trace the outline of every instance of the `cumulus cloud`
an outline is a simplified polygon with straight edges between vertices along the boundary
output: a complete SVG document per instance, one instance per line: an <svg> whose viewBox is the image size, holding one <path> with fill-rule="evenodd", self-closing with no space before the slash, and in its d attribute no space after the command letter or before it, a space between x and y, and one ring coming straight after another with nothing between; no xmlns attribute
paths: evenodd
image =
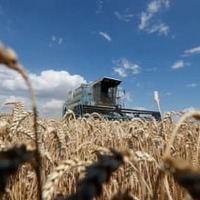
<svg viewBox="0 0 200 200"><path fill-rule="evenodd" d="M187 56L194 54L200 54L200 46L190 49L184 51L184 55Z"/></svg>
<svg viewBox="0 0 200 200"><path fill-rule="evenodd" d="M132 62L127 60L128 59L123 58L115 61L112 62L117 66L113 68L114 72L118 74L119 76L123 77L127 77L129 73L130 74L131 73L135 75L136 74L140 73L141 71L141 67L138 65Z"/></svg>
<svg viewBox="0 0 200 200"><path fill-rule="evenodd" d="M164 23L160 20L156 21L155 18L158 13L165 9L168 9L170 6L170 0L152 0L147 6L146 10L142 12L141 11L140 20L140 24L138 25L138 29L141 30L145 31L148 33L153 33L158 32L159 35L168 35L170 27Z"/></svg>
<svg viewBox="0 0 200 200"><path fill-rule="evenodd" d="M99 35L103 37L105 39L110 42L112 41L112 39L107 33L103 32L99 32Z"/></svg>
<svg viewBox="0 0 200 200"><path fill-rule="evenodd" d="M182 60L179 60L175 62L171 67L173 69L177 69L182 68L186 66L189 66L190 64L191 63L187 63Z"/></svg>
<svg viewBox="0 0 200 200"><path fill-rule="evenodd" d="M43 115L53 117L61 116L62 105L67 96L68 91L78 86L82 83L86 82L82 76L78 75L72 75L65 71L45 70L39 74L29 73L29 77L31 81L36 94L37 104L40 111ZM0 87L1 92L0 97L0 104L6 101L15 100L20 100L24 102L29 106L30 102L28 94L26 85L20 76L16 72L8 70L7 68L0 66L0 78L1 82Z"/></svg>

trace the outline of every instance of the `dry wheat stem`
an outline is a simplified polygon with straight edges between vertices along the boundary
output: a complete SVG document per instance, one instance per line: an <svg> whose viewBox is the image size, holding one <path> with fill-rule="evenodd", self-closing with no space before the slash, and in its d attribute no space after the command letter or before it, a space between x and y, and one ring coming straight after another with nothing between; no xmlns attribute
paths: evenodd
<svg viewBox="0 0 200 200"><path fill-rule="evenodd" d="M165 150L164 155L163 153L164 157L166 157L170 156L170 150L173 143L176 135L178 131L178 130L182 124L186 119L194 117L194 118L199 119L200 119L200 111L190 111L186 113L179 119L179 120L176 125L175 128L174 128L169 141Z"/></svg>
<svg viewBox="0 0 200 200"><path fill-rule="evenodd" d="M6 49L1 43L0 46L0 63L4 64L9 68L18 72L22 77L27 85L29 92L30 97L32 105L32 107L34 115L33 124L34 122L34 128L36 140L35 139L36 147L36 155L35 153L37 163L39 163L36 166L36 172L38 180L38 199L41 200L42 198L41 185L41 178L40 174L41 174L40 170L41 165L40 152L38 142L37 120L37 113L36 102L33 88L27 74L26 73L23 67L23 66L18 63L17 62L17 56L15 52L11 49Z"/></svg>
<svg viewBox="0 0 200 200"><path fill-rule="evenodd" d="M199 162L198 158L199 154L200 140L200 126L198 126L198 136L197 145L197 149L195 159L196 162L195 165L197 169Z"/></svg>
<svg viewBox="0 0 200 200"><path fill-rule="evenodd" d="M173 200L173 199L170 193L169 185L168 180L166 175L164 175L164 180L163 178L165 189L166 189L167 195L169 200Z"/></svg>

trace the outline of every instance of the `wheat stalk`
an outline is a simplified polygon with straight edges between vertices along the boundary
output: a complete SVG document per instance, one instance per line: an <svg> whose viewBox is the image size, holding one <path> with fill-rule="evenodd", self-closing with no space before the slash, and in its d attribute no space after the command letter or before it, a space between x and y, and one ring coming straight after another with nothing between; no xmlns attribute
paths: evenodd
<svg viewBox="0 0 200 200"><path fill-rule="evenodd" d="M164 157L166 157L170 156L170 149L174 141L176 135L178 131L178 130L184 121L189 118L194 118L199 120L200 118L200 111L190 111L186 113L179 119L179 120L176 124L175 128L174 128L169 141L166 148L164 153Z"/></svg>
<svg viewBox="0 0 200 200"><path fill-rule="evenodd" d="M18 63L18 60L17 55L13 49L4 47L3 44L0 44L0 64L4 64L5 65L9 68L18 72L22 77L24 79L27 86L29 90L30 98L32 103L32 107L34 115L34 120L33 118L34 123L34 127L36 142L35 140L36 146L36 159L38 163L38 164L36 167L36 172L38 180L38 199L40 200L42 199L41 188L41 180L40 171L41 163L38 142L37 122L37 113L36 102L33 88L31 83L22 65Z"/></svg>

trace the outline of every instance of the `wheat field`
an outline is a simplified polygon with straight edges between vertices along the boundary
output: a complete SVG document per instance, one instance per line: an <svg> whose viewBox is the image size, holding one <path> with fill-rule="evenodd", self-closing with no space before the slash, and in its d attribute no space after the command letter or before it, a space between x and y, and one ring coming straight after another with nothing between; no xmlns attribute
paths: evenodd
<svg viewBox="0 0 200 200"><path fill-rule="evenodd" d="M188 198L185 190L176 183L170 173L165 172L165 177L159 180L157 188L155 190L155 183L163 161L164 152L175 125L172 119L175 115L181 115L181 113L176 113L172 112L165 115L162 122L158 122L154 120L147 121L137 118L127 121L107 121L100 117L97 119L92 115L87 118L80 118L76 119L71 115L66 115L63 120L55 120L44 118L38 118L37 124L38 128L42 172L41 175L43 200L55 199L56 195L61 194L69 194L74 192L77 180L84 175L84 167L96 160L96 151L105 153L109 151L108 147L112 147L123 151L128 150L131 154L129 161L119 168L112 176L109 182L103 186L103 193L96 199L112 199L119 191L123 192L128 191L133 199L151 199L155 192L158 199L169 199L170 197L175 200L184 199ZM25 110L23 103L19 102L12 102L13 108L13 112L8 114L0 113L0 150L2 151L16 145L24 144L30 149L36 148L34 143L35 137L33 127L33 113L29 111ZM170 151L170 155L176 158L181 158L189 162L191 167L199 166L198 137L199 139L199 122L194 120L186 120L180 127L177 132L176 137ZM30 163L26 163L20 167L16 174L12 175L9 180L6 190L2 195L2 199L22 200L29 199L37 199L37 178L34 170Z"/></svg>

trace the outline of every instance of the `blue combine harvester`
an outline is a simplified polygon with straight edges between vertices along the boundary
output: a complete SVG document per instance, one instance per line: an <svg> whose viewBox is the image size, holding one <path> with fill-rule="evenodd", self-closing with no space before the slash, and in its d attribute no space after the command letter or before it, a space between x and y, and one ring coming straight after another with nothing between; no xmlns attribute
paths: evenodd
<svg viewBox="0 0 200 200"><path fill-rule="evenodd" d="M83 117L88 113L90 114L95 112L100 114L105 118L111 120L119 119L126 120L136 117L147 119L152 117L156 119L156 120L160 120L161 116L159 112L155 111L142 110L125 108L119 104L119 93L118 86L121 82L120 80L108 77L104 77L98 80L91 83L83 84L79 87L69 92L66 100L63 106L63 117L68 109L74 111L76 117Z"/></svg>

